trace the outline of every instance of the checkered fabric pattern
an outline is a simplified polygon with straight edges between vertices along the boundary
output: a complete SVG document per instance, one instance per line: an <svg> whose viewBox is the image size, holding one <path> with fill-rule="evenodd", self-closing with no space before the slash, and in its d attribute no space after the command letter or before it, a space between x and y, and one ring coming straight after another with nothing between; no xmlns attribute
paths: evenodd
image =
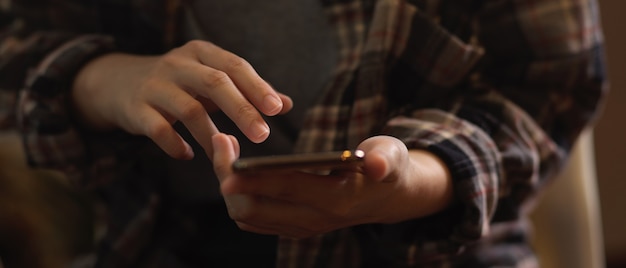
<svg viewBox="0 0 626 268"><path fill-rule="evenodd" d="M455 204L445 211L425 218L396 224L372 224L343 229L308 239L296 240L281 238L278 250L278 267L441 267L502 265L524 267L536 265L535 257L525 242L524 207L559 170L567 159L569 150L582 130L595 121L607 90L604 66L602 34L597 3L592 0L496 0L321 0L340 45L340 60L318 103L309 110L295 150L302 152L352 148L371 135L390 135L401 139L411 149L427 150L439 156L449 167L454 182ZM163 52L176 45L176 8L180 1L101 1L97 4L66 1L66 5L49 5L42 1L31 1L3 6L2 23L0 50L0 127L18 127L22 132L31 165L62 169L84 185L108 186L120 172L127 146L103 146L112 143L110 138L87 136L73 120L65 104L68 84L77 68L89 58L109 50L137 53ZM159 193L147 186L112 228L99 261L107 265L122 264L139 255L159 202ZM86 22L80 25L67 22L78 16ZM131 10L142 16L122 16ZM68 14L44 17L40 14Z"/></svg>

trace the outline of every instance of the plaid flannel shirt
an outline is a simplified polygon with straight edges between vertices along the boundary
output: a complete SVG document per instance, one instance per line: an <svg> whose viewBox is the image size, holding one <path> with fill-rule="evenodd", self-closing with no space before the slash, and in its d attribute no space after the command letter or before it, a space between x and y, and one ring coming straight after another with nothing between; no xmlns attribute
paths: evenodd
<svg viewBox="0 0 626 268"><path fill-rule="evenodd" d="M449 167L453 180L456 203L446 211L424 218L396 224L376 224L357 226L302 240L281 239L278 250L278 267L401 267L414 266L440 267L467 264L474 266L527 264L533 260L532 253L522 246L518 247L525 204L559 171L579 133L597 117L606 91L602 36L597 3L593 0L523 1L435 0L321 0L339 39L341 58L319 102L310 109L296 147L297 151L318 151L354 147L366 137L382 134L398 137L411 149L425 149L439 156ZM119 184L128 146L110 144L129 144L126 136L104 137L87 133L75 123L65 102L73 74L86 60L111 50L138 53L163 52L176 45L176 1L92 1L86 4L71 0L56 5L35 0L7 5L12 13L3 10L0 52L0 101L0 126L17 125L23 136L31 165L64 170L79 183L96 188ZM143 191L121 220L110 226L100 263L118 267L137 255L146 239L141 233L154 223L152 215L158 210L158 190Z"/></svg>

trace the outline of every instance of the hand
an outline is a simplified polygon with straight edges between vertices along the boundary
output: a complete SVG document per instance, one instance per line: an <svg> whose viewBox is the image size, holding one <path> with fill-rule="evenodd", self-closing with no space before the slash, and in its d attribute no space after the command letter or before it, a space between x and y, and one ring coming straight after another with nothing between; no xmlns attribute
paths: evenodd
<svg viewBox="0 0 626 268"><path fill-rule="evenodd" d="M302 238L350 226L367 223L392 223L425 216L445 208L451 202L452 194L450 178L446 168L435 156L423 151L408 151L402 142L392 137L378 136L365 141L358 147L365 152L363 173L343 173L323 176L300 172L281 172L251 175L234 174L231 169L232 162L238 158L239 146L235 137L218 134L213 137L214 149L214 167L219 179L230 217L236 222L241 229L253 232Z"/></svg>
<svg viewBox="0 0 626 268"><path fill-rule="evenodd" d="M88 126L100 130L120 128L133 134L146 135L173 158L188 159L193 157L192 149L172 127L173 122L180 120L204 149L208 156L212 157L212 145L209 138L219 132L207 113L221 108L252 142L261 142L269 136L269 128L259 112L269 116L287 112L292 106L291 100L286 96L277 92L257 74L250 64L243 59L208 42L200 41L192 41L161 56L138 56L122 54L105 55L90 62L79 73L74 83L72 95L77 112Z"/></svg>

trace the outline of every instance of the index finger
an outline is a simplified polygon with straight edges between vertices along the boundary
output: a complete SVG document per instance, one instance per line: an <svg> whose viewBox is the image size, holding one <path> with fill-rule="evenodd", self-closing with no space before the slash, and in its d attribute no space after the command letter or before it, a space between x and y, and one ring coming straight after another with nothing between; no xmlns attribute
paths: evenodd
<svg viewBox="0 0 626 268"><path fill-rule="evenodd" d="M197 54L198 60L203 64L221 71L227 74L232 80L235 85L250 102L265 115L272 116L280 113L283 109L283 102L278 94L265 80L261 78L253 67L244 59L209 42L205 43L206 48L196 50Z"/></svg>

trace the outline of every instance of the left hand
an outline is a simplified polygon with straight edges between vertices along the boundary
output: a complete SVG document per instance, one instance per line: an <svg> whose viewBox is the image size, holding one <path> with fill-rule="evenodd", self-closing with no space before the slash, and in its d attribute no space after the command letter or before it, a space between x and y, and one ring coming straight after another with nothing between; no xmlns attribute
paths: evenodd
<svg viewBox="0 0 626 268"><path fill-rule="evenodd" d="M213 137L214 154L213 158L215 171L219 179L230 217L244 230L258 233L279 235L298 238L307 237L350 226L368 223L391 223L423 216L443 208L449 202L431 202L445 194L442 199L451 199L450 187L431 187L433 182L428 180L434 175L441 176L438 172L432 173L431 162L417 163L421 157L435 158L428 153L420 151L416 160L415 156L400 140L386 136L376 136L362 142L359 147L366 155L362 172L347 172L329 175L318 175L294 171L245 175L232 173L231 163L239 157L239 146L235 137L218 134ZM443 167L444 177L448 174ZM436 165L444 165L439 161Z"/></svg>

